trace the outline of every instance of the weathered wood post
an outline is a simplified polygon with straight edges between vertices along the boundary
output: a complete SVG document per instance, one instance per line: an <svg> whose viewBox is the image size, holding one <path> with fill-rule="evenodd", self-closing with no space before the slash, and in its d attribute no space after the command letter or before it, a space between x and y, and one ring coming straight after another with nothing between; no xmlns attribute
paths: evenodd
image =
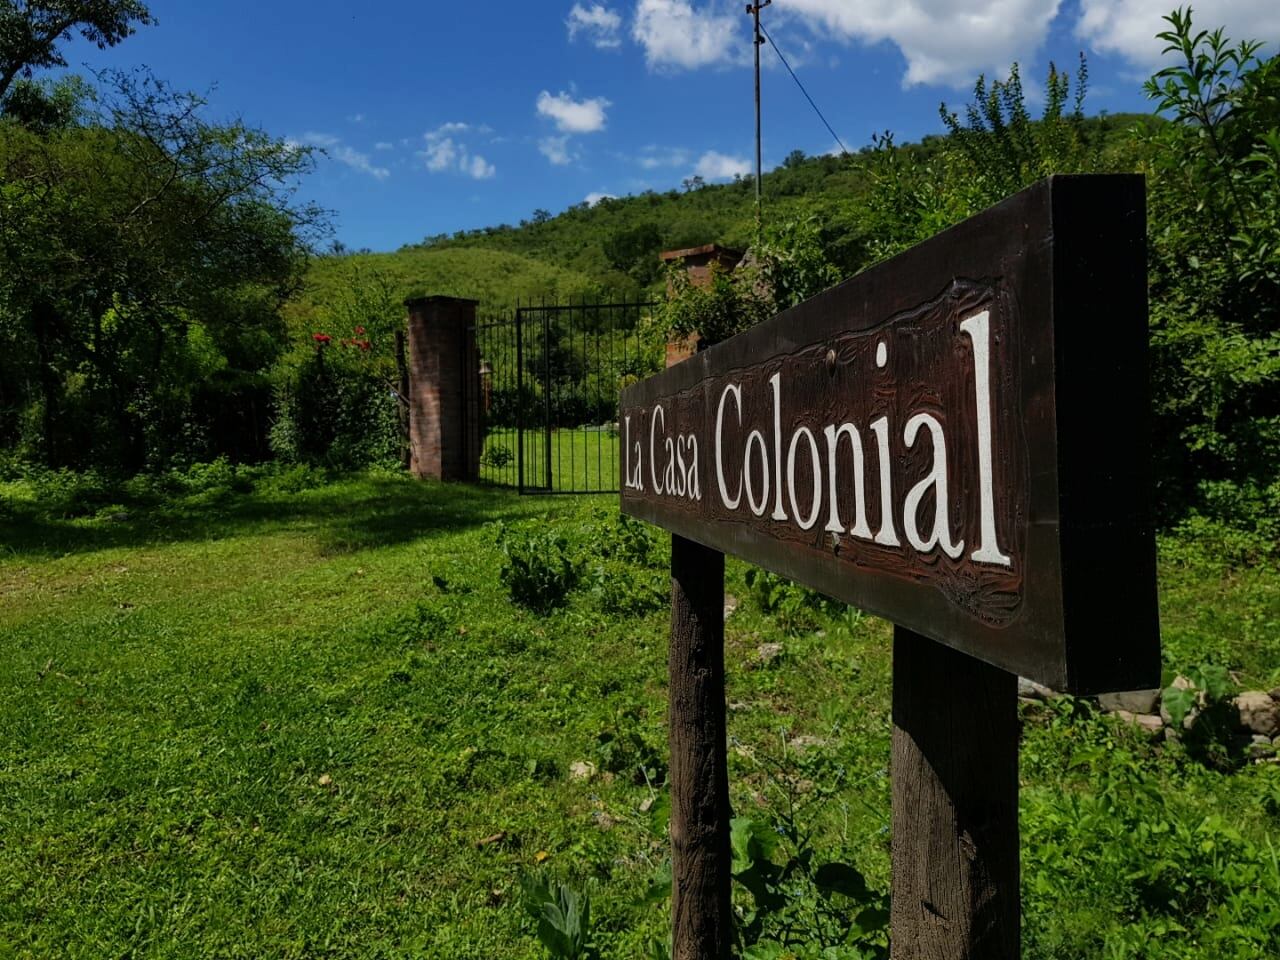
<svg viewBox="0 0 1280 960"><path fill-rule="evenodd" d="M673 960L717 960L729 957L732 944L730 818L727 771L724 672L724 554L673 534L671 566L672 588L671 635L669 653L669 737L670 753L673 943Z"/></svg>
<svg viewBox="0 0 1280 960"><path fill-rule="evenodd" d="M1020 916L1018 821L1018 756L1017 681L1015 675L943 646L902 627L895 627L893 652L892 739L892 956L896 960L1015 960L1019 955Z"/></svg>
<svg viewBox="0 0 1280 960"><path fill-rule="evenodd" d="M671 808L673 960L717 960L729 957L732 941L730 811L728 793L724 656L724 554L673 534L671 540L672 609L669 654L669 732ZM718 247L712 245L693 251L674 251L675 255L702 254L702 258L685 264L693 283L705 285L709 280L709 268L703 260L721 255ZM667 345L666 364L669 368L697 352L694 344L686 352Z"/></svg>

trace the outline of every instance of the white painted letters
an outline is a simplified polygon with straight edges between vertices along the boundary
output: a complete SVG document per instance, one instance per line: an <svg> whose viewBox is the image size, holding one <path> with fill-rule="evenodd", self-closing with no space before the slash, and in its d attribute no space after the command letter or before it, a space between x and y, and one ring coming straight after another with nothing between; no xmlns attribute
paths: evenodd
<svg viewBox="0 0 1280 960"><path fill-rule="evenodd" d="M903 526L908 542L918 551L928 553L940 545L945 554L955 560L964 549L963 540L953 545L950 540L947 477L947 459L943 428L936 418L927 413L919 413L908 420L904 430L904 440L908 448L913 446L920 426L928 426L932 441L933 466L928 475L914 486L907 494L904 505ZM933 529L928 539L922 539L918 531L918 511L924 496L932 487L935 505Z"/></svg>
<svg viewBox="0 0 1280 960"><path fill-rule="evenodd" d="M1011 566L1011 558L999 549L995 525L991 413L989 331L989 311L984 310L961 323L959 329L970 337L974 348L976 409L977 413L980 493L980 545L970 556L976 561Z"/></svg>

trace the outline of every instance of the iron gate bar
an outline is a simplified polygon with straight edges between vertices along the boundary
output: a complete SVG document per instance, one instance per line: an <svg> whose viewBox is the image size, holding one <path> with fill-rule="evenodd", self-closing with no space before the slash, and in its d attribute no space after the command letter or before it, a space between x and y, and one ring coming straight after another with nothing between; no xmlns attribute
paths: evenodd
<svg viewBox="0 0 1280 960"><path fill-rule="evenodd" d="M620 481L614 456L606 465L604 445L618 442L616 403L610 398L610 380L657 371L657 366L642 363L643 369L631 369L641 356L639 323L641 311L658 305L652 301L554 304L545 302L516 306L518 462L519 491L529 494L587 494L616 492ZM531 327L541 344L526 353L526 325L540 322L541 329ZM582 457L578 457L577 433L582 433ZM597 456L590 457L593 433ZM591 459L597 468L592 476Z"/></svg>

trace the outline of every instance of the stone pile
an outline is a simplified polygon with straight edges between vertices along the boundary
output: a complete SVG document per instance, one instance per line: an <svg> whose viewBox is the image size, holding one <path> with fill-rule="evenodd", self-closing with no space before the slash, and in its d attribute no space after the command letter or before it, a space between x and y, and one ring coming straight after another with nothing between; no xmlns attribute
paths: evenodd
<svg viewBox="0 0 1280 960"><path fill-rule="evenodd" d="M1258 762L1277 762L1280 758L1280 687L1269 691L1244 691L1232 698L1231 703L1239 735L1250 738L1247 753ZM1096 701L1102 710L1153 735L1171 739L1180 735L1174 728L1172 715L1162 702L1162 690L1152 689L1099 695ZM1047 701L1060 695L1056 692L1020 676L1018 683L1018 695L1021 700L1031 703ZM1183 730L1192 730L1199 715L1199 708L1192 708L1183 719ZM1172 688L1193 689L1192 681L1179 675L1173 682ZM1201 707L1204 703L1204 693L1197 698Z"/></svg>

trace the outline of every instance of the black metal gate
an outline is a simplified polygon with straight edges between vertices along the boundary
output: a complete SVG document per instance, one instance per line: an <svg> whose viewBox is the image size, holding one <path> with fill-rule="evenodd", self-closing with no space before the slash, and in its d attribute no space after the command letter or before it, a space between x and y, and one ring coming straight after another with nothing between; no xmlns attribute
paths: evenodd
<svg viewBox="0 0 1280 960"><path fill-rule="evenodd" d="M661 346L642 337L641 325L654 303L626 303L519 306L511 317L487 317L476 324L475 335L480 365L479 398L466 409L477 411L467 426L473 448L480 450L480 480L516 487L525 494L616 493L620 486L617 405L621 387L658 370L662 364Z"/></svg>

